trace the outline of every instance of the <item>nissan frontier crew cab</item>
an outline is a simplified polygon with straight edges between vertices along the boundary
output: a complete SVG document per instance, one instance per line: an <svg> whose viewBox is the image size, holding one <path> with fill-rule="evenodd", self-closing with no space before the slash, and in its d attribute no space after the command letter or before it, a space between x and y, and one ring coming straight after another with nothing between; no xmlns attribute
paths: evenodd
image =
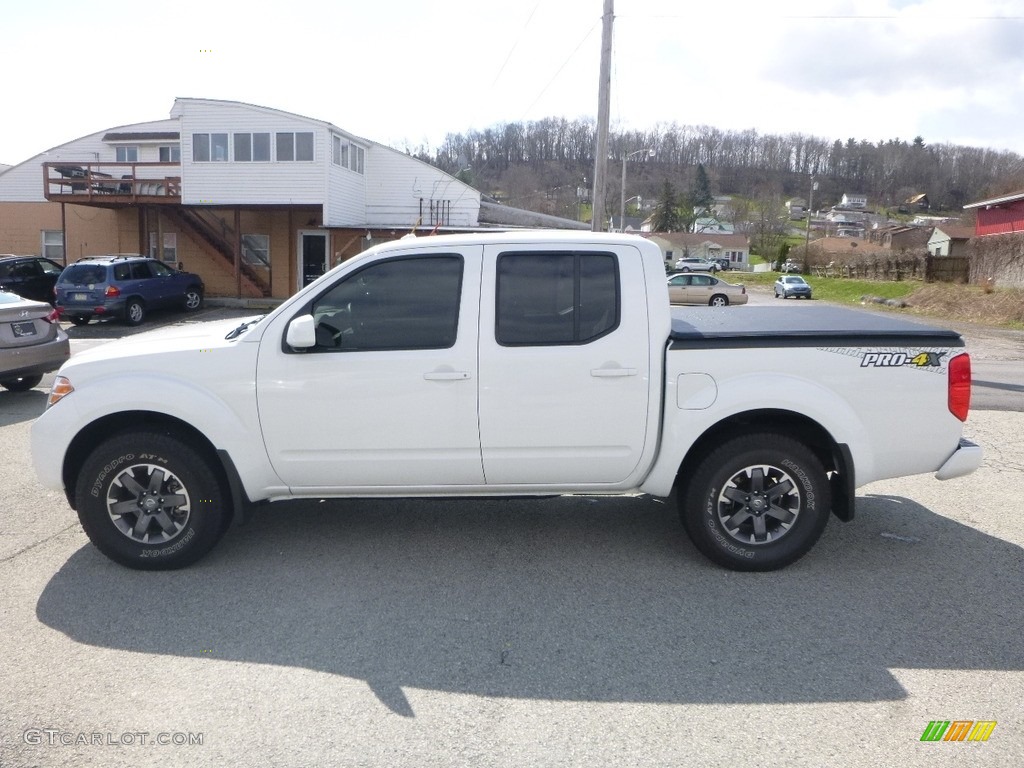
<svg viewBox="0 0 1024 768"><path fill-rule="evenodd" d="M135 569L184 567L204 556L251 503L300 498L648 494L665 498L675 490L683 526L701 553L727 568L755 571L780 568L808 553L831 517L853 519L856 488L876 480L930 472L941 480L972 473L981 463L982 449L961 437L970 399L971 363L959 334L887 316L830 307L670 308L659 247L639 236L549 231L516 232L406 238L375 247L331 270L264 317L156 330L75 354L58 372L44 414L31 426L33 463L44 486L63 490L92 542L111 559Z"/></svg>

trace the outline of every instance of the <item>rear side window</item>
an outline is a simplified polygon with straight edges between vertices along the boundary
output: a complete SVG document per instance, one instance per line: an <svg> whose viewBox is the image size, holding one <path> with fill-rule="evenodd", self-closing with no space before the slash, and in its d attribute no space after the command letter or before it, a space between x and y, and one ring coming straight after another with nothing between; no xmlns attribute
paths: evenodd
<svg viewBox="0 0 1024 768"><path fill-rule="evenodd" d="M614 330L619 324L619 276L615 255L602 253L503 253L497 261L496 339L499 344L507 346L546 345L576 345L591 342Z"/></svg>

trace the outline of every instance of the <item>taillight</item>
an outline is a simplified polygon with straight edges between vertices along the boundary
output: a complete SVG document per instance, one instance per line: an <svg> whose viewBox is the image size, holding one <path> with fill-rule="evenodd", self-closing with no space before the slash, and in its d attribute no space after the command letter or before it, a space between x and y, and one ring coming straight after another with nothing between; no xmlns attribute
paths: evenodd
<svg viewBox="0 0 1024 768"><path fill-rule="evenodd" d="M119 296L121 292L119 288L113 285L108 285L104 292L105 296L109 298L113 298Z"/></svg>
<svg viewBox="0 0 1024 768"><path fill-rule="evenodd" d="M971 392L971 382L972 378L970 357L967 353L951 358L948 369L948 410L961 421L967 421L970 406Z"/></svg>
<svg viewBox="0 0 1024 768"><path fill-rule="evenodd" d="M60 310L55 308L47 315L43 319L47 322L53 324L58 323L60 319L61 314Z"/></svg>

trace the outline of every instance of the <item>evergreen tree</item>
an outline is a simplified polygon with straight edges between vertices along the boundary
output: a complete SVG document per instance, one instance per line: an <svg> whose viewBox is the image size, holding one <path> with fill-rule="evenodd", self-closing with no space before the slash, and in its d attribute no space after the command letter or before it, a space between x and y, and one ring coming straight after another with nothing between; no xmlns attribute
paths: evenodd
<svg viewBox="0 0 1024 768"><path fill-rule="evenodd" d="M662 189L658 197L653 217L652 225L654 232L670 232L677 231L681 228L681 224L676 195L673 185L666 179L663 183Z"/></svg>
<svg viewBox="0 0 1024 768"><path fill-rule="evenodd" d="M711 191L709 179L703 164L698 164L694 185L691 191L691 195L693 207L699 211L698 215L702 216L710 212L714 204L714 197Z"/></svg>

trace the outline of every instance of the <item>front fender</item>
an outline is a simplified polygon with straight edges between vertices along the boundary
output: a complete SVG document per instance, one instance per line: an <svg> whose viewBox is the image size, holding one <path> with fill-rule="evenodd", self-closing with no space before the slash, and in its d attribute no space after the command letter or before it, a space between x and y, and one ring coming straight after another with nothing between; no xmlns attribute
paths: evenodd
<svg viewBox="0 0 1024 768"><path fill-rule="evenodd" d="M251 377L239 381L220 394L189 380L162 373L149 372L121 373L78 383L72 378L75 391L52 406L31 426L31 443L33 464L42 485L55 489L64 489L65 464L70 458L69 451L77 438L99 422L124 414L132 414L132 418L142 418L140 414L151 414L184 422L203 435L215 449L226 452L240 472L242 484L248 497L253 500L265 497L267 488L283 485L270 465L260 431L256 408L255 385Z"/></svg>

